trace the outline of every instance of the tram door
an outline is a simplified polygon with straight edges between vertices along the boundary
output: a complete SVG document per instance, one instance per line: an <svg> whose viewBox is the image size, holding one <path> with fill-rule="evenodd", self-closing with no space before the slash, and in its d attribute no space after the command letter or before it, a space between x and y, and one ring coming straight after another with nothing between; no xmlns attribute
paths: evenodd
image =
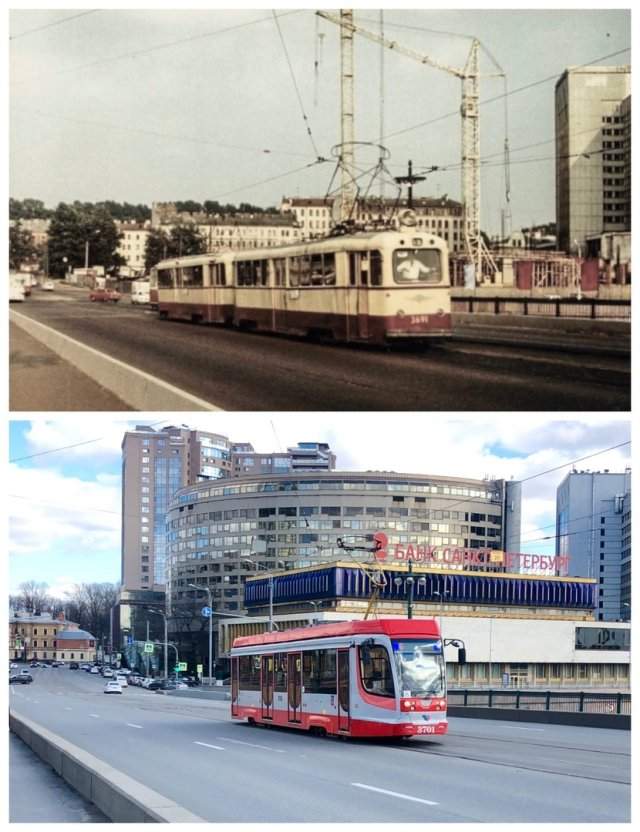
<svg viewBox="0 0 640 832"><path fill-rule="evenodd" d="M349 670L349 648L345 649L338 649L337 654L338 719L338 730L348 732L350 729L350 704L349 689L350 685Z"/></svg>
<svg viewBox="0 0 640 832"><path fill-rule="evenodd" d="M271 271L270 275L271 291L271 299L272 315L271 326L274 331L284 331L287 325L286 314L287 305L286 266L286 258L274 258L271 262Z"/></svg>
<svg viewBox="0 0 640 832"><path fill-rule="evenodd" d="M349 314L355 318L356 324L353 336L359 338L369 338L369 285L370 281L369 270L369 252L350 252L349 257Z"/></svg>
<svg viewBox="0 0 640 832"><path fill-rule="evenodd" d="M288 722L301 722L300 713L301 709L302 687L302 653L289 653L288 656Z"/></svg>
<svg viewBox="0 0 640 832"><path fill-rule="evenodd" d="M238 704L239 682L239 657L235 657L231 659L231 710L232 716L238 716Z"/></svg>
<svg viewBox="0 0 640 832"><path fill-rule="evenodd" d="M274 655L267 655L262 657L261 670L261 684L262 706L262 717L268 719L273 719L273 712L274 668Z"/></svg>

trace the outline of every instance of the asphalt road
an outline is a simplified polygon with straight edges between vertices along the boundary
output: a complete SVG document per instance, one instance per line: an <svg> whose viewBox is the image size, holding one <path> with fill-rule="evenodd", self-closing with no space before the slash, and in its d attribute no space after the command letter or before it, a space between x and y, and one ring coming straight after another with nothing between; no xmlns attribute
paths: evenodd
<svg viewBox="0 0 640 832"><path fill-rule="evenodd" d="M352 410L627 410L630 405L629 356L580 354L565 350L530 348L523 341L510 346L461 343L391 350L318 344L305 340L262 335L160 320L156 314L123 300L118 304L89 303L87 290L66 286L53 293L34 292L27 302L15 307L19 312L224 409L229 410L302 410L325 411ZM12 364L12 374L20 370Z"/></svg>
<svg viewBox="0 0 640 832"><path fill-rule="evenodd" d="M104 695L102 677L62 668L34 670L33 685L11 687L10 706L211 822L630 822L630 732L563 726L524 727L515 723L467 719L451 719L450 733L437 741L416 738L405 744L320 738L284 729L264 729L230 721L228 703L163 696L130 686L122 695Z"/></svg>

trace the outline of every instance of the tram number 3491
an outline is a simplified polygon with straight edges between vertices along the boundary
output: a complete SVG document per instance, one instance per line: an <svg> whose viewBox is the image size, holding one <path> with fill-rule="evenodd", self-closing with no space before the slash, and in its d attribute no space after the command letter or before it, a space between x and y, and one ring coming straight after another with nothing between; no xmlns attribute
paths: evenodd
<svg viewBox="0 0 640 832"><path fill-rule="evenodd" d="M435 726L431 725L422 725L417 727L416 733L421 734L431 734L435 733Z"/></svg>

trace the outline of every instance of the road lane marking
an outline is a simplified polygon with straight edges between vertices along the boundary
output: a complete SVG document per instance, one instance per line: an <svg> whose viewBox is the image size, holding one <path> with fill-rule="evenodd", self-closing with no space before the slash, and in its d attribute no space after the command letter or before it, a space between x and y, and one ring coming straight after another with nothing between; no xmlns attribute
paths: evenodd
<svg viewBox="0 0 640 832"><path fill-rule="evenodd" d="M194 744L198 744L198 745L218 750L225 750L224 748L219 746L197 741L194 741Z"/></svg>
<svg viewBox="0 0 640 832"><path fill-rule="evenodd" d="M542 732L546 729L536 728L522 727L516 726L512 726L517 730L534 731L538 732Z"/></svg>
<svg viewBox="0 0 640 832"><path fill-rule="evenodd" d="M421 803L433 806L439 805L437 802L431 801L421 798L376 787L360 783L351 783L352 786L385 794L407 800Z"/></svg>
<svg viewBox="0 0 640 832"><path fill-rule="evenodd" d="M258 744L251 743L229 738L225 737L216 737L218 739L236 744L239 744L255 748L271 751L278 753L285 753L285 751L281 749L277 749L272 747Z"/></svg>
<svg viewBox="0 0 640 832"><path fill-rule="evenodd" d="M137 724L129 723L125 723L127 726L135 728L141 729L144 727L142 726Z"/></svg>
<svg viewBox="0 0 640 832"><path fill-rule="evenodd" d="M65 708L66 711L72 711L72 708L67 706Z"/></svg>
<svg viewBox="0 0 640 832"><path fill-rule="evenodd" d="M99 718L100 718L100 716L96 714L90 713L92 714L89 714L90 717Z"/></svg>

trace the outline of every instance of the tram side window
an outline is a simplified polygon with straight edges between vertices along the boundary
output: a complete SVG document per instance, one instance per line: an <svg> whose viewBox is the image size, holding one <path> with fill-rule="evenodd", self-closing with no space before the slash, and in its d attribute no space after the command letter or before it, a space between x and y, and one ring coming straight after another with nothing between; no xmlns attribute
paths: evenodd
<svg viewBox="0 0 640 832"><path fill-rule="evenodd" d="M336 650L322 650L304 651L303 656L303 683L306 693L314 693L335 694L337 681L336 668Z"/></svg>
<svg viewBox="0 0 640 832"><path fill-rule="evenodd" d="M211 265L212 273L213 285L220 286L226 286L225 271L225 265L222 263L216 263Z"/></svg>
<svg viewBox="0 0 640 832"><path fill-rule="evenodd" d="M282 287L285 285L286 269L286 260L283 258L273 259L274 276L275 282L275 287Z"/></svg>
<svg viewBox="0 0 640 832"><path fill-rule="evenodd" d="M316 286L321 286L336 285L335 253L327 253L325 254L315 254L311 256L311 285Z"/></svg>
<svg viewBox="0 0 640 832"><path fill-rule="evenodd" d="M159 269L157 273L158 275L158 286L161 288L172 288L174 284L174 269Z"/></svg>
<svg viewBox="0 0 640 832"><path fill-rule="evenodd" d="M282 653L280 654L276 654L275 659L275 691L280 692L287 692L287 654Z"/></svg>
<svg viewBox="0 0 640 832"><path fill-rule="evenodd" d="M238 261L236 265L237 281L237 286L268 286L268 273L267 271L268 261L252 260L247 261Z"/></svg>
<svg viewBox="0 0 640 832"><path fill-rule="evenodd" d="M186 266L181 269L181 286L184 288L199 287L203 286L203 269L202 265L195 265L193 266Z"/></svg>
<svg viewBox="0 0 640 832"><path fill-rule="evenodd" d="M244 690L260 690L260 678L261 656L239 656L239 680L240 688Z"/></svg>
<svg viewBox="0 0 640 832"><path fill-rule="evenodd" d="M373 251L352 252L349 256L349 286L378 286L382 285L382 252L375 250Z"/></svg>
<svg viewBox="0 0 640 832"><path fill-rule="evenodd" d="M390 697L394 697L394 686L390 661L387 650L384 646L378 645L368 646L362 645L359 650L361 679L364 689L371 694Z"/></svg>

